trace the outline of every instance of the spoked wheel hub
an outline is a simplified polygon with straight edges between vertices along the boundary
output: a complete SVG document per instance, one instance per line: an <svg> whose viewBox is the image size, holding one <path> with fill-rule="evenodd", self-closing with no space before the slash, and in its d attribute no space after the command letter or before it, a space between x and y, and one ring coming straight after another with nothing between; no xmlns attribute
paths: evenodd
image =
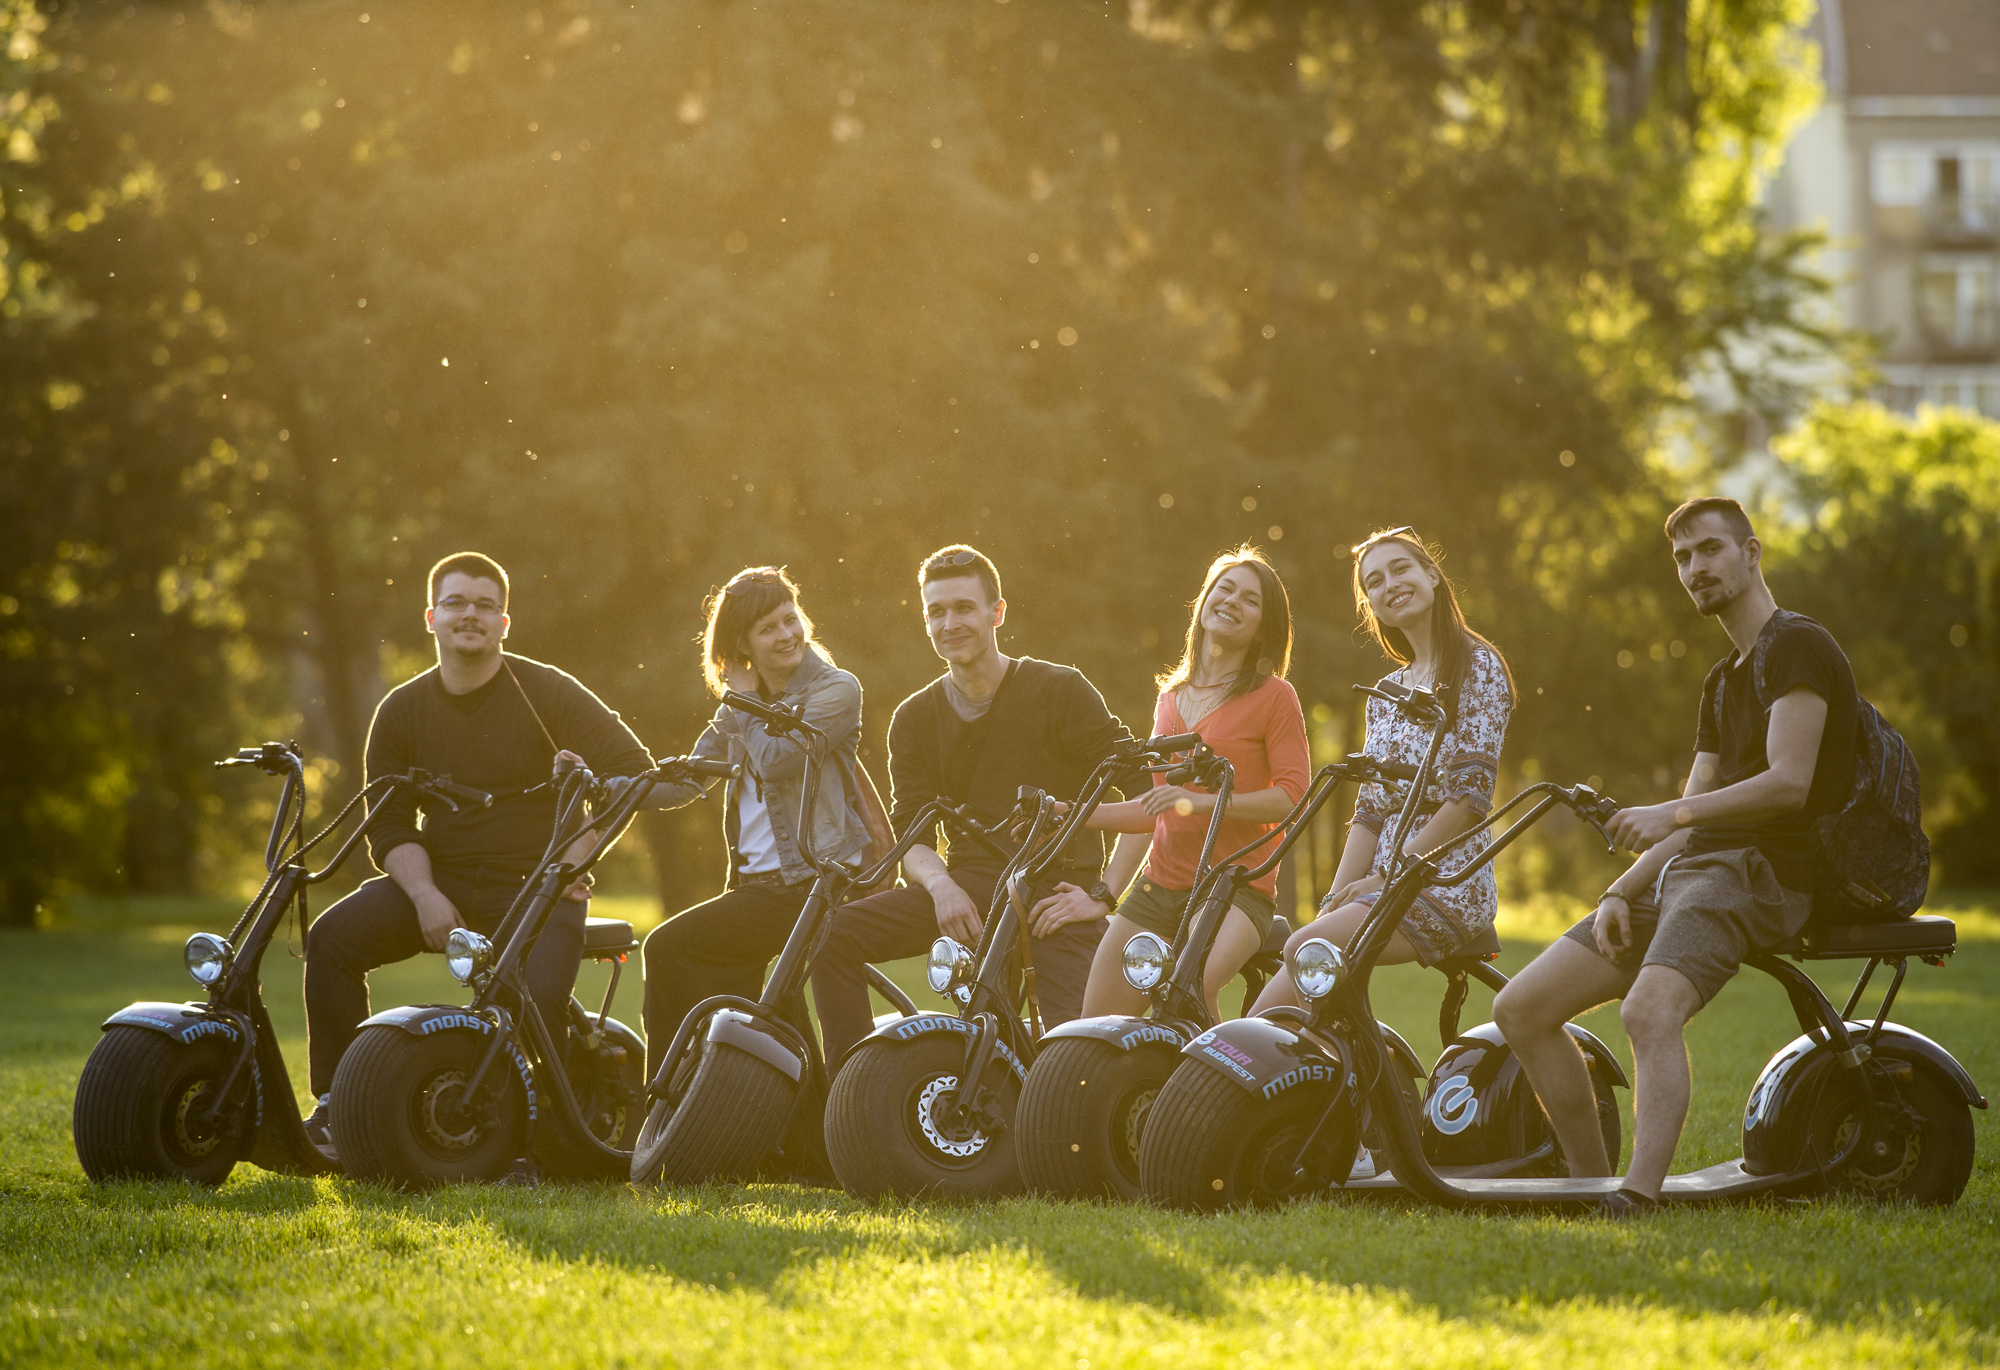
<svg viewBox="0 0 2000 1370"><path fill-rule="evenodd" d="M1923 1161L1925 1136L1919 1120L1906 1109L1892 1108L1877 1117L1873 1131L1842 1177L1846 1182L1867 1192L1894 1193L1909 1181ZM1854 1113L1841 1120L1833 1141L1836 1153L1847 1148L1861 1124L1862 1114Z"/></svg>
<svg viewBox="0 0 2000 1370"><path fill-rule="evenodd" d="M1158 1096L1160 1085L1152 1084L1136 1092L1125 1106L1120 1134L1121 1149L1118 1158L1121 1168L1136 1182L1138 1172L1140 1147L1147 1119Z"/></svg>
<svg viewBox="0 0 2000 1370"><path fill-rule="evenodd" d="M206 1157L215 1150L222 1140L220 1119L207 1116L215 1083L211 1078L201 1077L188 1082L173 1101L172 1131L175 1145L182 1154L191 1159Z"/></svg>
<svg viewBox="0 0 2000 1370"><path fill-rule="evenodd" d="M467 1096L465 1073L455 1065L433 1074L418 1092L414 1100L415 1132L426 1148L442 1156L452 1156L468 1150L479 1141L480 1121Z"/></svg>

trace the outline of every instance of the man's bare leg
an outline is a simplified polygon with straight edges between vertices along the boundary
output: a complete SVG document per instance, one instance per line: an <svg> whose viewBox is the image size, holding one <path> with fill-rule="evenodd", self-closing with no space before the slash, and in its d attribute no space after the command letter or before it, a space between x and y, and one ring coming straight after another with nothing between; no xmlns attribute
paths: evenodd
<svg viewBox="0 0 2000 1370"><path fill-rule="evenodd" d="M1685 1025L1703 1005L1698 990L1679 972L1663 965L1644 966L1622 1004L1621 1019L1633 1046L1635 1067L1635 1130L1633 1151L1623 1187L1656 1199L1669 1170L1689 1109L1691 1077L1684 1037Z"/></svg>
<svg viewBox="0 0 2000 1370"><path fill-rule="evenodd" d="M1572 1176L1610 1176L1617 1158L1606 1154L1586 1059L1564 1025L1572 1018L1619 996L1626 988L1625 974L1599 954L1566 939L1557 940L1497 993L1493 1006L1494 1017L1549 1116Z"/></svg>

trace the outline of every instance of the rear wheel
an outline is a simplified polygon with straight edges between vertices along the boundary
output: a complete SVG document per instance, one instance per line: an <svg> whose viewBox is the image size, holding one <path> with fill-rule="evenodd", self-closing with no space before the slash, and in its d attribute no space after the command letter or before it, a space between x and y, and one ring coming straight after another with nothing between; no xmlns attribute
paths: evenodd
<svg viewBox="0 0 2000 1370"><path fill-rule="evenodd" d="M788 1075L763 1060L727 1042L706 1040L705 1034L694 1042L678 1067L690 1072L684 1087L652 1105L636 1138L629 1174L634 1183L692 1184L710 1180L750 1179L761 1161L779 1144L799 1086Z"/></svg>
<svg viewBox="0 0 2000 1370"><path fill-rule="evenodd" d="M211 1186L220 1185L247 1148L252 1120L248 1113L254 1087L242 1089L239 1104L211 1123L205 1116L234 1060L235 1044L213 1035L188 1043L142 1027L115 1025L105 1030L80 1075L73 1111L73 1136L81 1167L95 1182L121 1178L170 1179Z"/></svg>
<svg viewBox="0 0 2000 1370"><path fill-rule="evenodd" d="M1148 1043L1129 1051L1095 1038L1065 1037L1047 1041L1023 1084L1016 1126L1016 1147L1023 1179L1028 1187L1062 1198L1141 1198L1139 1155L1147 1120L1160 1091L1179 1063L1178 1051L1167 1043Z"/></svg>
<svg viewBox="0 0 2000 1370"><path fill-rule="evenodd" d="M485 1036L454 1029L419 1037L392 1025L364 1028L342 1057L333 1079L330 1104L331 1130L343 1166L351 1177L409 1188L500 1178L527 1149L529 1124L527 1091L513 1060L505 1054L489 1068L478 1099L467 1098L466 1088L488 1048Z"/></svg>
<svg viewBox="0 0 2000 1370"><path fill-rule="evenodd" d="M1264 1100L1196 1061L1183 1061L1159 1093L1141 1143L1141 1180L1145 1195L1157 1202L1182 1209L1211 1210L1247 1205L1271 1206L1291 1198L1322 1192L1336 1179L1345 1180L1356 1152L1358 1118L1350 1100L1340 1103L1301 1164L1299 1154L1337 1087L1331 1083L1300 1084Z"/></svg>
<svg viewBox="0 0 2000 1370"><path fill-rule="evenodd" d="M1867 1196L1882 1201L1946 1206L1956 1200L1967 1185L1974 1163L1974 1131L1970 1110L1957 1086L1923 1061L1913 1061L1911 1078L1896 1081L1902 1105L1885 1104L1891 1115L1881 1120L1873 1145L1830 1180L1835 1191ZM1812 1119L1801 1170L1816 1157L1831 1158L1847 1148L1861 1125L1865 1104L1843 1074L1827 1081Z"/></svg>
<svg viewBox="0 0 2000 1370"><path fill-rule="evenodd" d="M544 1096L530 1152L541 1174L554 1179L625 1180L629 1173L629 1157L644 1118L644 1041L616 1019L599 1021L597 1013L586 1014L589 1027L602 1033L598 1047L592 1048L583 1032L572 1035L566 1076L588 1136L579 1136L550 1092Z"/></svg>
<svg viewBox="0 0 2000 1370"><path fill-rule="evenodd" d="M940 1033L899 1042L867 1041L850 1055L830 1089L826 1114L826 1142L831 1167L844 1188L860 1197L898 1196L985 1197L1020 1193L1023 1178L1016 1160L1015 1130L1021 1082L996 1051L966 1114L958 1108L968 1042L957 1033Z"/></svg>

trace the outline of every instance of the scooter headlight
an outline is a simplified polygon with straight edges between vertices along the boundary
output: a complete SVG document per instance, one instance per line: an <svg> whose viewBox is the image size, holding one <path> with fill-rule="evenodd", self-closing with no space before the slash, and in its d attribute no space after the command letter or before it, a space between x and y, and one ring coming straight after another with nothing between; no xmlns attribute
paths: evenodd
<svg viewBox="0 0 2000 1370"><path fill-rule="evenodd" d="M466 928L455 928L448 936L445 951L448 969L453 976L462 983L470 985L474 977L489 967L493 958L492 944L485 936Z"/></svg>
<svg viewBox="0 0 2000 1370"><path fill-rule="evenodd" d="M949 936L941 936L932 944L926 970L927 981L932 990L941 995L946 995L972 977L975 968L973 954L968 948Z"/></svg>
<svg viewBox="0 0 2000 1370"><path fill-rule="evenodd" d="M184 953L186 969L195 982L205 987L215 985L228 970L233 951L226 939L210 933L197 933L188 940Z"/></svg>
<svg viewBox="0 0 2000 1370"><path fill-rule="evenodd" d="M1122 954L1122 972L1129 985L1140 991L1148 991L1159 982L1166 970L1171 950L1157 934L1145 930L1131 938L1126 944Z"/></svg>
<svg viewBox="0 0 2000 1370"><path fill-rule="evenodd" d="M1345 978L1346 970L1345 958L1341 950L1325 939L1313 938L1301 945L1291 957L1294 986L1305 999L1316 1000L1328 994Z"/></svg>

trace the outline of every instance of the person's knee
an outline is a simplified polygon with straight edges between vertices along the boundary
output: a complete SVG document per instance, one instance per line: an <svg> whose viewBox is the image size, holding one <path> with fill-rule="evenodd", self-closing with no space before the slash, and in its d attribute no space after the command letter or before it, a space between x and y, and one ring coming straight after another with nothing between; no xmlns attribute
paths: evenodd
<svg viewBox="0 0 2000 1370"><path fill-rule="evenodd" d="M1650 1042L1677 1037L1699 1004L1677 986L1653 977L1641 977L1624 999L1620 1008L1621 1024L1633 1042Z"/></svg>

